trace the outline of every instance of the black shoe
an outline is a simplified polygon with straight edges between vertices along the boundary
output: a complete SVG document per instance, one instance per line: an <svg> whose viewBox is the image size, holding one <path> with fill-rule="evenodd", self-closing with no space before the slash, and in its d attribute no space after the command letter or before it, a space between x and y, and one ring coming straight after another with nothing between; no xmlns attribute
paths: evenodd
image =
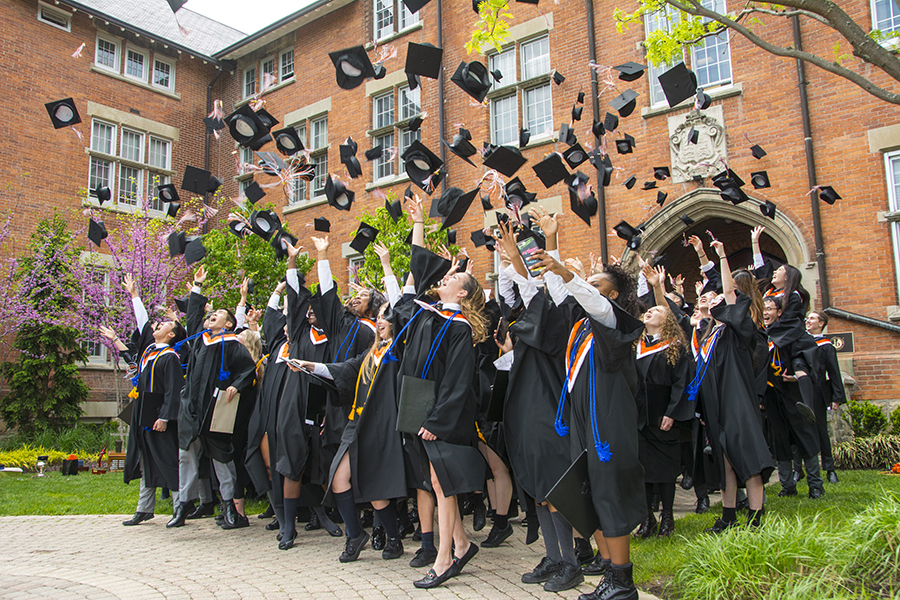
<svg viewBox="0 0 900 600"><path fill-rule="evenodd" d="M646 539L656 535L658 523L652 511L650 511L633 536L642 539Z"/></svg>
<svg viewBox="0 0 900 600"><path fill-rule="evenodd" d="M386 546L386 534L384 528L381 526L377 526L373 528L372 539L372 546L373 550L380 551L384 550Z"/></svg>
<svg viewBox="0 0 900 600"><path fill-rule="evenodd" d="M513 527L508 522L506 527L502 529L497 529L496 526L492 527L486 540L481 545L482 547L491 548L495 548L497 547L511 536L513 532Z"/></svg>
<svg viewBox="0 0 900 600"><path fill-rule="evenodd" d="M651 510L654 512L658 512L660 508L660 504L661 500L660 498L660 494L654 493L651 498Z"/></svg>
<svg viewBox="0 0 900 600"><path fill-rule="evenodd" d="M805 473L801 470L799 471L794 471L793 474L793 479L795 483L805 478Z"/></svg>
<svg viewBox="0 0 900 600"><path fill-rule="evenodd" d="M418 548L414 557L409 563L410 567L416 568L420 568L434 563L438 553L436 549L432 550L433 549Z"/></svg>
<svg viewBox="0 0 900 600"><path fill-rule="evenodd" d="M414 587L421 589L429 589L440 586L449 579L455 576L453 572L453 565L451 565L443 575L437 575L434 569L430 569L424 578L414 582Z"/></svg>
<svg viewBox="0 0 900 600"><path fill-rule="evenodd" d="M214 502L201 504L186 517L187 520L194 520L202 518L208 516L214 515L216 503Z"/></svg>
<svg viewBox="0 0 900 600"><path fill-rule="evenodd" d="M816 500L822 498L825 494L824 488L812 488L809 490L808 497L811 499Z"/></svg>
<svg viewBox="0 0 900 600"><path fill-rule="evenodd" d="M382 554L382 558L385 560L390 560L400 558L404 553L404 549L400 538L387 538L385 544Z"/></svg>
<svg viewBox="0 0 900 600"><path fill-rule="evenodd" d="M373 526L374 519L374 515L372 511L368 510L364 510L360 523L362 528L368 528Z"/></svg>
<svg viewBox="0 0 900 600"><path fill-rule="evenodd" d="M561 562L556 573L544 584L544 590L550 592L558 592L571 589L579 585L584 582L584 576L579 565L574 565L563 562Z"/></svg>
<svg viewBox="0 0 900 600"><path fill-rule="evenodd" d="M693 487L693 481L692 477L688 475L683 475L682 479L680 484L683 490L691 490Z"/></svg>
<svg viewBox="0 0 900 600"><path fill-rule="evenodd" d="M483 498L479 495L476 500L473 501L473 527L474 531L481 531L486 525L486 508L484 504Z"/></svg>
<svg viewBox="0 0 900 600"><path fill-rule="evenodd" d="M621 568L611 567L605 581L598 586L598 591L601 586L605 588L602 593L597 596L602 600L638 600L639 594L633 582L633 568L630 564L628 567Z"/></svg>
<svg viewBox="0 0 900 600"><path fill-rule="evenodd" d="M320 521L316 513L312 512L308 521L304 528L307 531L313 531L318 530L322 528Z"/></svg>
<svg viewBox="0 0 900 600"><path fill-rule="evenodd" d="M835 471L831 470L832 471L827 471L827 481L830 483L838 483L839 481Z"/></svg>
<svg viewBox="0 0 900 600"><path fill-rule="evenodd" d="M181 527L185 524L185 520L188 514L192 513L194 510L194 505L192 501L187 502L180 502L173 512L173 516L171 520L167 522L166 527L169 528Z"/></svg>
<svg viewBox="0 0 900 600"><path fill-rule="evenodd" d="M452 572L452 576L457 576L468 563L479 551L479 546L473 542L471 542L465 554L461 557L456 557L454 556L452 565L449 571Z"/></svg>
<svg viewBox="0 0 900 600"><path fill-rule="evenodd" d="M149 512L136 512L132 518L121 523L126 526L132 526L137 525L142 522L154 518L154 514Z"/></svg>
<svg viewBox="0 0 900 600"><path fill-rule="evenodd" d="M403 539L409 535L416 533L416 528L411 521L404 526L400 529L400 539Z"/></svg>
<svg viewBox="0 0 900 600"><path fill-rule="evenodd" d="M737 521L733 521L729 522L720 518L715 521L712 527L705 529L706 533L718 534L723 532L738 525Z"/></svg>
<svg viewBox="0 0 900 600"><path fill-rule="evenodd" d="M223 529L228 530L249 527L249 521L246 516L243 516L238 513L233 501L233 499L225 502L224 520L221 526Z"/></svg>
<svg viewBox="0 0 900 600"><path fill-rule="evenodd" d="M797 496L797 491L795 487L789 488L782 487L781 491L778 493L778 497L782 497Z"/></svg>
<svg viewBox="0 0 900 600"><path fill-rule="evenodd" d="M592 561L594 557L594 553L589 540L576 537L574 540L574 547L576 558L580 565L586 564Z"/></svg>
<svg viewBox="0 0 900 600"><path fill-rule="evenodd" d="M344 534L341 528L336 525L335 524L335 529L327 531L331 537L342 537Z"/></svg>
<svg viewBox="0 0 900 600"><path fill-rule="evenodd" d="M280 550L286 550L291 549L294 545L297 535L296 527L290 532L286 533L279 541L278 548Z"/></svg>
<svg viewBox="0 0 900 600"><path fill-rule="evenodd" d="M606 572L610 569L610 561L606 559L603 559L602 555L598 552L592 561L582 567L583 574L589 576L605 576Z"/></svg>
<svg viewBox="0 0 900 600"><path fill-rule="evenodd" d="M422 534L421 527L419 524L413 534L412 539L413 542L421 542L422 538Z"/></svg>
<svg viewBox="0 0 900 600"><path fill-rule="evenodd" d="M708 496L702 496L704 497L698 498L695 510L695 514L703 514L709 511L710 507L710 502Z"/></svg>
<svg viewBox="0 0 900 600"><path fill-rule="evenodd" d="M675 523L673 513L670 511L662 511L660 516L658 537L669 537L675 530Z"/></svg>
<svg viewBox="0 0 900 600"><path fill-rule="evenodd" d="M535 568L531 572L523 574L521 578L522 583L529 584L535 584L547 582L552 576L558 572L559 568L559 563L552 561L549 557L545 556Z"/></svg>
<svg viewBox="0 0 900 600"><path fill-rule="evenodd" d="M357 560L361 551L369 539L369 535L364 529L359 536L355 538L347 538L344 551L342 553L339 558L340 562L345 563Z"/></svg>
<svg viewBox="0 0 900 600"><path fill-rule="evenodd" d="M744 498L736 502L736 510L749 510L749 499L745 496Z"/></svg>
<svg viewBox="0 0 900 600"><path fill-rule="evenodd" d="M277 519L273 519L271 522L265 525L265 529L266 531L270 531L279 530L280 528L280 524Z"/></svg>
<svg viewBox="0 0 900 600"><path fill-rule="evenodd" d="M274 509L270 502L267 508L264 512L257 515L257 519L269 519L275 516Z"/></svg>

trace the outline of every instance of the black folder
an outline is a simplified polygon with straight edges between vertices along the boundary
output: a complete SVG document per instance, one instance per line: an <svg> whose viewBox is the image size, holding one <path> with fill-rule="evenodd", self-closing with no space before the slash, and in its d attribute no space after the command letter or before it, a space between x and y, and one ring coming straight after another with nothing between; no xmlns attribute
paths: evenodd
<svg viewBox="0 0 900 600"><path fill-rule="evenodd" d="M485 417L487 421L502 422L506 394L509 381L509 371L497 371L495 377L492 387L490 400Z"/></svg>
<svg viewBox="0 0 900 600"><path fill-rule="evenodd" d="M588 472L588 461L586 449L570 466L548 494L547 499L566 519L585 539L589 539L600 525L593 503Z"/></svg>
<svg viewBox="0 0 900 600"><path fill-rule="evenodd" d="M436 401L434 381L408 376L403 376L401 383L396 431L412 434L417 436L422 426L432 413Z"/></svg>

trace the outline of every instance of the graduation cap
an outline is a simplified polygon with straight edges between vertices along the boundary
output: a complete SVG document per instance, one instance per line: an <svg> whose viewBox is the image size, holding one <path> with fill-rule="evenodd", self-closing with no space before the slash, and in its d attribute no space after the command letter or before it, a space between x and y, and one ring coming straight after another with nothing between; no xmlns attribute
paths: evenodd
<svg viewBox="0 0 900 600"><path fill-rule="evenodd" d="M570 201L570 207L572 211L589 226L591 225L591 217L597 213L598 205L597 200L592 191L588 197L582 197L583 194L589 181L589 177L581 172L576 172L566 180Z"/></svg>
<svg viewBox="0 0 900 600"><path fill-rule="evenodd" d="M481 201L482 207L484 211L489 211L493 209L489 195L481 195Z"/></svg>
<svg viewBox="0 0 900 600"><path fill-rule="evenodd" d="M184 253L186 265L190 265L197 262L205 257L208 254L200 236L195 236L194 238L187 242Z"/></svg>
<svg viewBox="0 0 900 600"><path fill-rule="evenodd" d="M664 192L658 190L657 194L656 203L660 206L662 206L667 198L668 194Z"/></svg>
<svg viewBox="0 0 900 600"><path fill-rule="evenodd" d="M244 222L240 220L230 220L228 224L229 231L238 237L243 238L252 233L252 229Z"/></svg>
<svg viewBox="0 0 900 600"><path fill-rule="evenodd" d="M824 201L830 205L833 205L837 200L843 198L830 186L821 186L819 189L819 198Z"/></svg>
<svg viewBox="0 0 900 600"><path fill-rule="evenodd" d="M758 171L750 174L751 183L755 189L761 189L770 187L770 182L766 171Z"/></svg>
<svg viewBox="0 0 900 600"><path fill-rule="evenodd" d="M624 186L628 189L632 189L635 185L637 181L636 176L632 175L624 182Z"/></svg>
<svg viewBox="0 0 900 600"><path fill-rule="evenodd" d="M266 134L254 141L245 145L253 151L257 151L273 140L271 134L267 133Z"/></svg>
<svg viewBox="0 0 900 600"><path fill-rule="evenodd" d="M260 108L254 111L256 115L260 120L263 124L267 131L269 131L280 122L277 119L269 113L263 108Z"/></svg>
<svg viewBox="0 0 900 600"><path fill-rule="evenodd" d="M188 0L167 0L169 6L173 13L176 13Z"/></svg>
<svg viewBox="0 0 900 600"><path fill-rule="evenodd" d="M594 120L596 121L593 121L592 130L593 135L597 138L601 138L606 132L605 126L603 122Z"/></svg>
<svg viewBox="0 0 900 600"><path fill-rule="evenodd" d="M562 155L569 167L573 169L585 162L588 158L587 154L580 144L575 144L566 150Z"/></svg>
<svg viewBox="0 0 900 600"><path fill-rule="evenodd" d="M638 93L632 90L628 89L612 100L610 104L618 113L622 118L627 117L632 114L636 107L636 98L638 97Z"/></svg>
<svg viewBox="0 0 900 600"><path fill-rule="evenodd" d="M351 179L354 179L362 176L361 166L358 159L354 156L351 156L347 161L343 162Z"/></svg>
<svg viewBox="0 0 900 600"><path fill-rule="evenodd" d="M353 202L355 197L355 193L349 189L339 180L334 179L329 173L325 183L325 192L329 205L340 210L349 211Z"/></svg>
<svg viewBox="0 0 900 600"><path fill-rule="evenodd" d="M453 245L457 244L457 231L454 229L447 229L447 238L448 244ZM468 263L468 258L463 258L460 262L459 269L464 272Z"/></svg>
<svg viewBox="0 0 900 600"><path fill-rule="evenodd" d="M743 187L745 183L734 171L729 168L713 176L712 179L713 184L722 189L730 186Z"/></svg>
<svg viewBox="0 0 900 600"><path fill-rule="evenodd" d="M401 219L403 214L400 200L391 201L386 198L385 201L385 208L390 216L394 223L396 223Z"/></svg>
<svg viewBox="0 0 900 600"><path fill-rule="evenodd" d="M577 137L573 128L566 123L562 123L560 127L558 139L562 142L565 143L569 146L571 146L577 143Z"/></svg>
<svg viewBox="0 0 900 600"><path fill-rule="evenodd" d="M361 254L363 254L370 243L374 241L379 232L379 230L366 223L360 223L359 227L355 236L349 245L352 248Z"/></svg>
<svg viewBox="0 0 900 600"><path fill-rule="evenodd" d="M506 204L509 209L516 205L520 208L536 200L536 194L528 192L523 182L517 177L507 183L504 187L504 193L506 197Z"/></svg>
<svg viewBox="0 0 900 600"><path fill-rule="evenodd" d="M688 141L692 144L697 144L699 137L699 131L692 126L688 134Z"/></svg>
<svg viewBox="0 0 900 600"><path fill-rule="evenodd" d="M478 187L468 192L464 192L459 188L450 187L436 202L439 213L444 216L441 230L445 230L461 221L479 191Z"/></svg>
<svg viewBox="0 0 900 600"><path fill-rule="evenodd" d="M696 104L699 110L703 110L707 109L711 105L712 99L709 95L704 92L701 88L698 88L696 96Z"/></svg>
<svg viewBox="0 0 900 600"><path fill-rule="evenodd" d="M670 170L668 166L663 166L659 167L654 167L654 175L655 179L662 181L670 177Z"/></svg>
<svg viewBox="0 0 900 600"><path fill-rule="evenodd" d="M619 237L627 242L628 247L632 250L637 250L640 246L641 241L640 236L641 232L637 229L633 227L625 221L622 221L614 227L614 230Z"/></svg>
<svg viewBox="0 0 900 600"><path fill-rule="evenodd" d="M584 107L581 105L577 105L572 107L571 115L572 121L580 121L582 117L583 109Z"/></svg>
<svg viewBox="0 0 900 600"><path fill-rule="evenodd" d="M103 222L104 221L97 221L92 218L89 221L87 237L92 242L98 247L100 247L102 240L108 237L108 233Z"/></svg>
<svg viewBox="0 0 900 600"><path fill-rule="evenodd" d="M103 203L111 199L111 189L107 186L101 186L89 191L89 194L97 198L99 204L102 206Z"/></svg>
<svg viewBox="0 0 900 600"><path fill-rule="evenodd" d="M415 13L423 7L428 4L429 0L402 0L408 10L412 13Z"/></svg>
<svg viewBox="0 0 900 600"><path fill-rule="evenodd" d="M444 139L442 142L453 154L464 160L473 166L475 166L469 157L473 156L477 153L477 149L470 142L471 137L464 134L469 134L465 129L460 129L460 133L456 134L449 145Z"/></svg>
<svg viewBox="0 0 900 600"><path fill-rule="evenodd" d="M678 217L686 227L688 227L692 226L695 222L694 220L685 213L685 214Z"/></svg>
<svg viewBox="0 0 900 600"><path fill-rule="evenodd" d="M175 184L168 183L170 184L158 185L157 188L157 195L160 201L165 203L174 202L179 202L180 200Z"/></svg>
<svg viewBox="0 0 900 600"><path fill-rule="evenodd" d="M658 79L670 107L676 106L694 95L697 89L697 79L695 74L687 68L682 61L667 71L659 75Z"/></svg>
<svg viewBox="0 0 900 600"><path fill-rule="evenodd" d="M537 176L546 188L549 188L563 180L570 175L564 163L561 154L554 152L545 157L540 163L534 164L532 168Z"/></svg>
<svg viewBox="0 0 900 600"><path fill-rule="evenodd" d="M383 79L387 74L386 68L384 67L382 63L377 63L373 65L373 78L377 80Z"/></svg>
<svg viewBox="0 0 900 600"><path fill-rule="evenodd" d="M437 184L443 178L439 170L444 164L439 157L418 140L414 140L401 156L401 158L404 162L405 170L412 182L425 191L427 186L426 181L431 176L431 185L435 188Z"/></svg>
<svg viewBox="0 0 900 600"><path fill-rule="evenodd" d="M45 106L55 129L59 129L82 122L74 102L73 98L67 98L62 100L46 103Z"/></svg>
<svg viewBox="0 0 900 600"><path fill-rule="evenodd" d="M269 244L275 249L276 259L281 260L286 259L288 255L287 248L289 246L294 246L297 242L297 238L288 232L279 229L272 237Z"/></svg>
<svg viewBox="0 0 900 600"><path fill-rule="evenodd" d="M206 190L208 193L213 194L221 187L222 183L217 177L211 175L209 180L209 184Z"/></svg>
<svg viewBox="0 0 900 600"><path fill-rule="evenodd" d="M187 313L188 306L189 296L179 298L174 298L174 302L179 312L183 313Z"/></svg>
<svg viewBox="0 0 900 600"><path fill-rule="evenodd" d="M654 180L650 180L652 181L645 181L642 187L642 190L646 190L655 189L657 184L658 183Z"/></svg>
<svg viewBox="0 0 900 600"><path fill-rule="evenodd" d="M436 79L440 77L443 49L434 46L430 44L421 44L409 42L406 58L405 73L410 74L419 75L425 77Z"/></svg>
<svg viewBox="0 0 900 600"><path fill-rule="evenodd" d="M489 238L482 229L470 232L470 238L476 248L486 245Z"/></svg>
<svg viewBox="0 0 900 600"><path fill-rule="evenodd" d="M615 141L618 154L627 154L633 152L633 147L636 145L633 137L626 133L624 135L624 139Z"/></svg>
<svg viewBox="0 0 900 600"><path fill-rule="evenodd" d="M407 79L408 85L410 90L414 90L418 88L421 83L420 76L415 74L411 74L407 73Z"/></svg>
<svg viewBox="0 0 900 600"><path fill-rule="evenodd" d="M379 145L367 150L366 150L364 154L367 161L371 161L380 158L384 155L383 146Z"/></svg>
<svg viewBox="0 0 900 600"><path fill-rule="evenodd" d="M208 134L218 130L224 129L226 126L224 119L213 117L208 116L203 119L203 123L206 125Z"/></svg>
<svg viewBox="0 0 900 600"><path fill-rule="evenodd" d="M488 167L496 170L507 177L511 177L528 161L522 155L519 149L509 146L499 146L491 149L484 156L483 164Z"/></svg>
<svg viewBox="0 0 900 600"><path fill-rule="evenodd" d="M493 71L489 71L494 80L498 83L502 80L503 76L502 72L498 69L494 69Z"/></svg>
<svg viewBox="0 0 900 600"><path fill-rule="evenodd" d="M167 239L170 257L174 257L185 253L186 239L184 232L176 231L169 234L168 239Z"/></svg>
<svg viewBox="0 0 900 600"><path fill-rule="evenodd" d="M166 212L168 216L174 219L181 206L180 202L169 202L167 208Z"/></svg>
<svg viewBox="0 0 900 600"><path fill-rule="evenodd" d="M760 145L753 145L750 149L752 154L756 159L760 159L768 154Z"/></svg>
<svg viewBox="0 0 900 600"><path fill-rule="evenodd" d="M349 158L354 157L358 150L358 143L353 140L352 137L348 137L344 144L340 144L339 149L340 159L342 163L348 160Z"/></svg>
<svg viewBox="0 0 900 600"><path fill-rule="evenodd" d="M487 68L482 63L475 61L468 63L463 61L459 65L454 73L451 77L451 80L464 91L480 103L483 102L492 84L490 75Z"/></svg>
<svg viewBox="0 0 900 600"><path fill-rule="evenodd" d="M586 540L601 526L592 500L588 464L587 450L584 450L556 483L547 495L547 499Z"/></svg>
<svg viewBox="0 0 900 600"><path fill-rule="evenodd" d="M275 212L271 210L251 212L250 221L253 233L254 233L268 242L281 227L280 220Z"/></svg>
<svg viewBox="0 0 900 600"><path fill-rule="evenodd" d="M294 154L304 149L304 145L296 129L292 127L288 127L277 131L272 134L276 144L277 149L283 154L289 156Z"/></svg>
<svg viewBox="0 0 900 600"><path fill-rule="evenodd" d="M181 187L182 189L202 195L206 194L210 187L212 175L209 171L188 165L186 166Z"/></svg>
<svg viewBox="0 0 900 600"><path fill-rule="evenodd" d="M614 170L611 160L608 155L602 155L597 148L591 155L591 162L596 168L602 172L602 185L605 187L609 186L611 182L611 178Z"/></svg>
<svg viewBox="0 0 900 600"><path fill-rule="evenodd" d="M336 80L339 87L343 89L354 89L363 83L366 78L374 77L375 73L371 61L362 45L340 50L329 53L336 71Z"/></svg>
<svg viewBox="0 0 900 600"><path fill-rule="evenodd" d="M759 208L761 212L764 216L768 217L774 220L776 215L776 205L773 201L766 200L765 203L760 205Z"/></svg>
<svg viewBox="0 0 900 600"><path fill-rule="evenodd" d="M225 121L229 128L230 135L242 146L248 146L258 141L269 133L271 127L267 127L260 116L252 109L248 103L241 106L236 111L225 117Z"/></svg>
<svg viewBox="0 0 900 600"><path fill-rule="evenodd" d="M519 145L521 149L527 146L530 140L531 136L530 130L527 128L521 128L519 135Z"/></svg>
<svg viewBox="0 0 900 600"><path fill-rule="evenodd" d="M619 72L618 79L625 81L634 81L640 78L643 74L647 66L631 61L630 61L623 64L611 67Z"/></svg>
<svg viewBox="0 0 900 600"><path fill-rule="evenodd" d="M563 75L558 71L554 71L552 75L552 78L554 82L558 85L562 84L565 80L566 79L564 75Z"/></svg>
<svg viewBox="0 0 900 600"><path fill-rule="evenodd" d="M407 127L408 131L417 131L421 126L424 120L421 115L417 115L408 122Z"/></svg>
<svg viewBox="0 0 900 600"><path fill-rule="evenodd" d="M607 112L603 122L603 126L606 132L611 132L615 131L618 127L619 123L619 119L617 115Z"/></svg>
<svg viewBox="0 0 900 600"><path fill-rule="evenodd" d="M315 217L314 220L314 229L315 231L327 233L330 232L330 223L327 218L321 217Z"/></svg>
<svg viewBox="0 0 900 600"><path fill-rule="evenodd" d="M585 99L585 92L583 91L579 91L577 97L576 102L580 104L583 104Z"/></svg>
<svg viewBox="0 0 900 600"><path fill-rule="evenodd" d="M720 195L721 198L729 201L736 205L748 200L749 198L740 187L729 185L721 188Z"/></svg>
<svg viewBox="0 0 900 600"><path fill-rule="evenodd" d="M247 199L253 204L254 204L266 196L266 193L255 180L244 189L244 193Z"/></svg>

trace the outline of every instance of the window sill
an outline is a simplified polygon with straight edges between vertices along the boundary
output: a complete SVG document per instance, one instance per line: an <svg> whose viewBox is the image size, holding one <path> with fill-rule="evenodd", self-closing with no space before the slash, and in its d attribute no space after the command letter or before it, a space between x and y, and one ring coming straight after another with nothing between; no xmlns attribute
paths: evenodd
<svg viewBox="0 0 900 600"><path fill-rule="evenodd" d="M367 131L365 135L369 138L374 138L383 136L392 133L396 130L399 133L407 129L408 126L411 121L418 116L422 116L422 112L418 114L401 120L389 125L376 129Z"/></svg>
<svg viewBox="0 0 900 600"><path fill-rule="evenodd" d="M376 42L381 45L389 43L405 35L412 32L423 28L423 21L420 21L403 29L395 33L380 39ZM365 44L365 49L368 51L374 49L374 44L370 42Z"/></svg>
<svg viewBox="0 0 900 600"><path fill-rule="evenodd" d="M114 205L112 200L108 201L102 206L94 200L91 199L82 201L82 207L95 209L112 213L132 215L136 213L140 213L149 218L168 223L175 223L176 219L170 217L164 212L151 209L146 212L142 212L138 207L122 208L116 203Z"/></svg>
<svg viewBox="0 0 900 600"><path fill-rule="evenodd" d="M181 95L143 82L135 79L124 76L118 73L92 64L89 71L104 75L123 82L148 90L179 101L182 99Z"/></svg>
<svg viewBox="0 0 900 600"><path fill-rule="evenodd" d="M694 100L693 96L674 107L670 107L665 104L657 107L645 107L641 109L641 114L642 118L649 118L681 110L693 106ZM743 87L742 83L737 83L718 87L711 90L703 90L710 96L713 101L742 95L743 91Z"/></svg>
<svg viewBox="0 0 900 600"><path fill-rule="evenodd" d="M532 138L526 146L520 148L524 150L533 148L553 143L558 142L558 132L551 132L553 133L545 134Z"/></svg>
<svg viewBox="0 0 900 600"><path fill-rule="evenodd" d="M87 155L111 162L116 162L134 168L141 170L146 170L152 173L171 177L176 175L176 171L151 166L147 164L122 158L92 150L88 146L83 149Z"/></svg>
<svg viewBox="0 0 900 600"><path fill-rule="evenodd" d="M549 83L551 79L551 73L540 75L518 82L508 84L489 92L486 97L489 100L507 96L519 89L528 89Z"/></svg>
<svg viewBox="0 0 900 600"><path fill-rule="evenodd" d="M116 368L111 364L107 362L95 361L89 360L77 368L81 370L108 371L112 372Z"/></svg>
<svg viewBox="0 0 900 600"><path fill-rule="evenodd" d="M293 77L272 86L265 91L260 97L263 97L268 95L295 82L296 80L296 76ZM250 101L255 96L250 96L244 98L235 104L235 109L239 108Z"/></svg>
<svg viewBox="0 0 900 600"><path fill-rule="evenodd" d="M254 174L253 172L248 172L246 173L240 174L233 177L234 181L241 182L250 180L253 178Z"/></svg>
<svg viewBox="0 0 900 600"><path fill-rule="evenodd" d="M282 211L282 214L286 215L306 209L323 205L328 203L327 198L323 196L318 196L312 200L294 205L286 205Z"/></svg>
<svg viewBox="0 0 900 600"><path fill-rule="evenodd" d="M368 192L375 189L378 189L404 183L411 181L410 177L405 172L402 174L380 179L366 184L365 189Z"/></svg>

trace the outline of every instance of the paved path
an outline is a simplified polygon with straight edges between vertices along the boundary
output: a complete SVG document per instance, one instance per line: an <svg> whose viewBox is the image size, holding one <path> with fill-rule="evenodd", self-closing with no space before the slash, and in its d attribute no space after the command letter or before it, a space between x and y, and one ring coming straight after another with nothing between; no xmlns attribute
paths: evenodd
<svg viewBox="0 0 900 600"><path fill-rule="evenodd" d="M368 546L358 562L344 565L337 560L344 539L333 539L325 531L305 532L301 528L297 546L290 551L279 551L273 533L263 530L264 521L251 517L251 528L233 531L220 531L211 518L190 522L182 529L166 530L164 514L136 527L124 527L119 523L130 515L0 517L0 597L4 600L222 600L308 598L328 600L429 598L487 600L562 597L572 599L593 589L598 581L594 576L578 589L555 595L520 582L521 573L531 570L541 558L542 543L524 545L525 528L514 523L515 535L498 549L482 549L460 576L436 590L416 590L411 583L426 571L407 566L417 546L408 539L407 552L401 559L386 562ZM486 537L487 529L471 537L479 542ZM642 600L654 597L641 593Z"/></svg>

